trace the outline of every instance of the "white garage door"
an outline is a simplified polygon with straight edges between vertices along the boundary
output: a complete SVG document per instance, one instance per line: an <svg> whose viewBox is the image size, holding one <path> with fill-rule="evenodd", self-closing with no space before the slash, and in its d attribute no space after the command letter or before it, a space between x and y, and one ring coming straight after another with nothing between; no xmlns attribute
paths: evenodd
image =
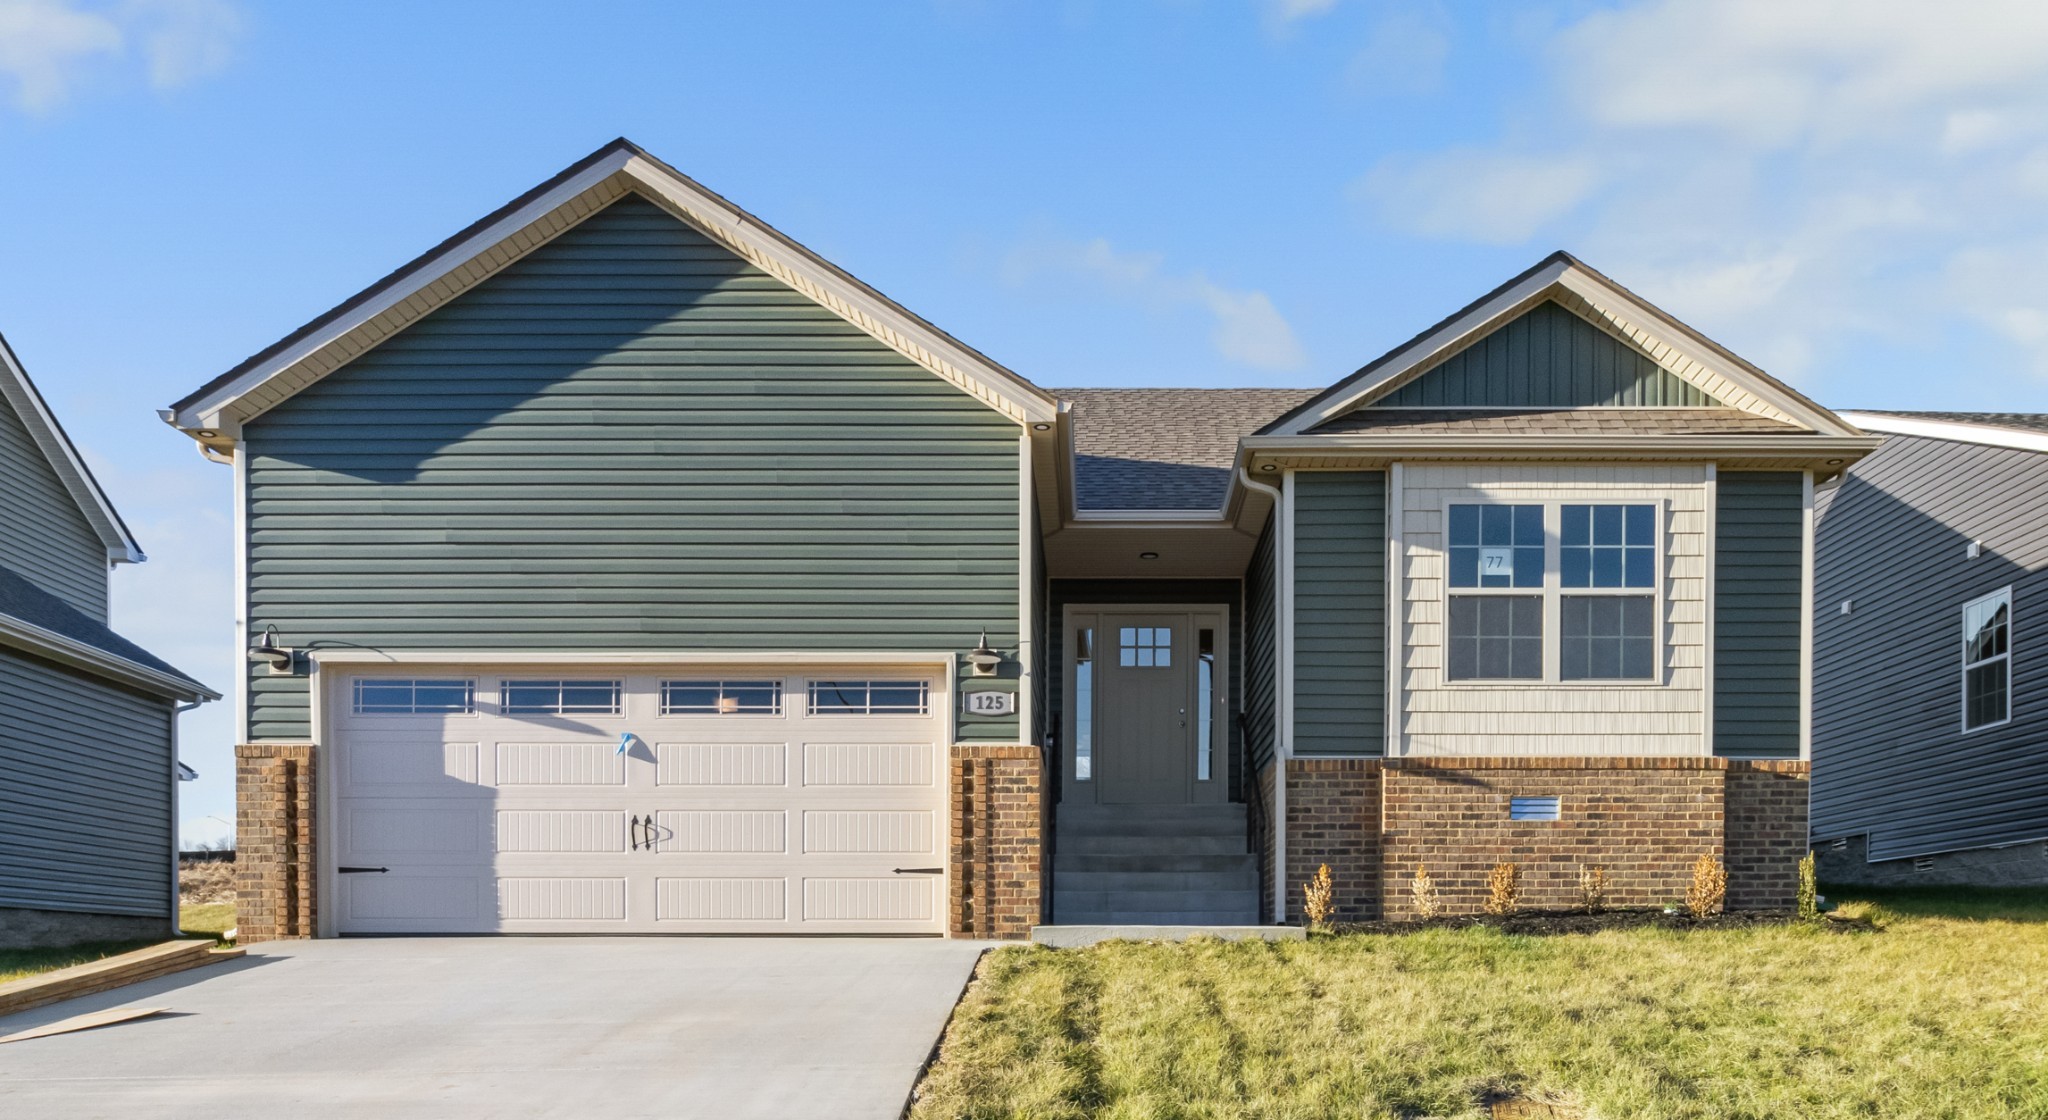
<svg viewBox="0 0 2048 1120"><path fill-rule="evenodd" d="M936 933L944 931L945 767L942 689L934 678L874 669L786 674L743 670L610 673L578 670L442 670L352 675L329 692L334 822L328 856L336 932L727 933Z"/></svg>

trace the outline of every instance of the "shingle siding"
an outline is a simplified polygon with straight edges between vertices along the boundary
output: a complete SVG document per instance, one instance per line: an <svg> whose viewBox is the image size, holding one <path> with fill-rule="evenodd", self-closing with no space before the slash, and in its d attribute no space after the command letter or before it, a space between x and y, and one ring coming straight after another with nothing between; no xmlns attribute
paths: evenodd
<svg viewBox="0 0 2048 1120"><path fill-rule="evenodd" d="M1018 426L636 196L608 208L246 426L251 629L274 625L287 643L304 648L516 650L761 650L966 651L984 628L995 647L1014 651L1019 637ZM252 672L251 736L288 740L309 735L306 679ZM963 738L1014 742L1013 719L962 721Z"/></svg>
<svg viewBox="0 0 2048 1120"><path fill-rule="evenodd" d="M1748 758L1798 758L1800 751L1800 706L1804 474L1792 472L1729 472L1721 472L1717 481L1714 611L1714 752L1721 756Z"/></svg>
<svg viewBox="0 0 2048 1120"><path fill-rule="evenodd" d="M2047 691L2048 531L2041 515L2041 496L2048 493L2048 454L1893 434L1828 497L1816 529L1813 835L1821 840L1868 833L1870 859L1881 860L2034 840L2048 835L2048 716L2035 701ZM1961 723L1961 611L1965 602L2012 586L2012 722L1964 734ZM1982 540L1981 556L1966 556L1972 540Z"/></svg>
<svg viewBox="0 0 2048 1120"><path fill-rule="evenodd" d="M5 397L0 397L0 566L11 568L98 622L108 619L108 555L105 543L91 525L24 422Z"/></svg>
<svg viewBox="0 0 2048 1120"><path fill-rule="evenodd" d="M1430 407L1495 406L1499 407L1696 406L1717 404L1706 392L1662 368L1646 354L1554 302L1545 302L1507 323L1380 400L1372 407Z"/></svg>
<svg viewBox="0 0 2048 1120"><path fill-rule="evenodd" d="M143 697L9 648L0 647L0 906L142 915L168 915L171 839L171 709L168 701Z"/></svg>
<svg viewBox="0 0 2048 1120"><path fill-rule="evenodd" d="M1311 472L1294 474L1294 576L1293 749L1296 755L1377 755L1384 751L1386 680L1386 472L1366 472Z"/></svg>

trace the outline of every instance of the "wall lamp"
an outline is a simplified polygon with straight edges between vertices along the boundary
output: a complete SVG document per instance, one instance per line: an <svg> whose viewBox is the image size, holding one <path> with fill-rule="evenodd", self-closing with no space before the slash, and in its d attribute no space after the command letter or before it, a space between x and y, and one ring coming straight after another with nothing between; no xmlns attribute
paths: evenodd
<svg viewBox="0 0 2048 1120"><path fill-rule="evenodd" d="M247 656L250 661L266 663L273 675L291 672L295 653L291 648L279 645L277 628L273 625L266 627L257 644L248 649Z"/></svg>
<svg viewBox="0 0 2048 1120"><path fill-rule="evenodd" d="M985 628L981 634L977 647L966 654L972 676L981 677L994 676L1002 661L1002 655L997 651L989 647Z"/></svg>

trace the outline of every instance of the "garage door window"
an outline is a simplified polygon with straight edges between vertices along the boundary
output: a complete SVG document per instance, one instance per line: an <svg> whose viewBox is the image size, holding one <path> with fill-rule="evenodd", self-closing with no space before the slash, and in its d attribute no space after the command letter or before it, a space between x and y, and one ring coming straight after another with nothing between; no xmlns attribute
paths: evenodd
<svg viewBox="0 0 2048 1120"><path fill-rule="evenodd" d="M808 682L809 715L927 715L930 709L929 684L923 681L865 680L813 680Z"/></svg>
<svg viewBox="0 0 2048 1120"><path fill-rule="evenodd" d="M475 714L475 681L459 679L359 679L353 682L353 713L361 715Z"/></svg>
<svg viewBox="0 0 2048 1120"><path fill-rule="evenodd" d="M502 683L501 712L510 715L616 715L620 713L622 682L615 680L508 680Z"/></svg>
<svg viewBox="0 0 2048 1120"><path fill-rule="evenodd" d="M661 715L745 715L778 716L783 715L783 686L780 680L678 680L662 682Z"/></svg>

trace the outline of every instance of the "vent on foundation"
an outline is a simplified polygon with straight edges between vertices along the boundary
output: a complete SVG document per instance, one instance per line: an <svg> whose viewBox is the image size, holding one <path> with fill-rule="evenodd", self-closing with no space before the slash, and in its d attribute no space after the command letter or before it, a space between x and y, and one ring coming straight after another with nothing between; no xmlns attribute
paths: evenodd
<svg viewBox="0 0 2048 1120"><path fill-rule="evenodd" d="M1923 873L1930 872L1935 869L1935 860L1931 857L1919 857L1913 860L1914 871Z"/></svg>
<svg viewBox="0 0 2048 1120"><path fill-rule="evenodd" d="M1558 797L1510 798L1510 819L1517 821L1555 821L1560 819L1561 803Z"/></svg>
<svg viewBox="0 0 2048 1120"><path fill-rule="evenodd" d="M1846 851L1849 845L1849 841L1845 838L1834 840L1831 845L1831 850L1836 851Z"/></svg>

